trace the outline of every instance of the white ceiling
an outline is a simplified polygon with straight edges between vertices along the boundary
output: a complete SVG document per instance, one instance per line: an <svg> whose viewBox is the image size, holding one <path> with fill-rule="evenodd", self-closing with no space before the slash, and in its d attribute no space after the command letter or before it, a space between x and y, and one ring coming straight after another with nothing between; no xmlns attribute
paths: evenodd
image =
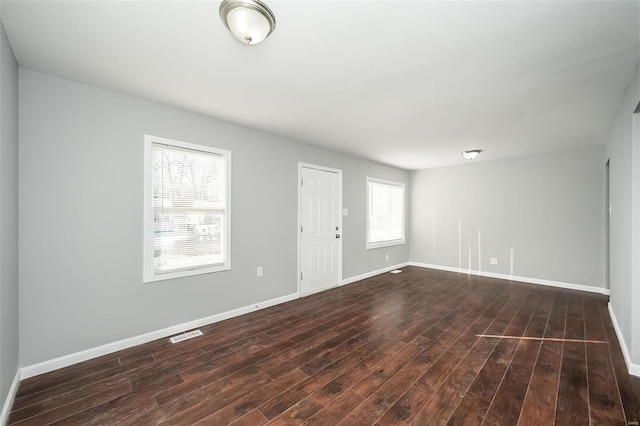
<svg viewBox="0 0 640 426"><path fill-rule="evenodd" d="M408 169L417 169L465 162L459 151L476 148L485 150L476 161L524 155L603 144L639 57L639 2L587 1L483 2L319 1L266 1L278 19L276 29L262 45L244 46L231 37L217 15L220 1L167 2L63 1L2 1L2 19L20 66L192 111L297 140L323 146Z"/></svg>

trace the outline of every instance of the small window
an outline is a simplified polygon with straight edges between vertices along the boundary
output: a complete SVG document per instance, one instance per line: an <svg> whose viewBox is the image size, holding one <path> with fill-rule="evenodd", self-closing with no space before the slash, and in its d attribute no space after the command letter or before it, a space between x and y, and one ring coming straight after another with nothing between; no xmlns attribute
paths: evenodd
<svg viewBox="0 0 640 426"><path fill-rule="evenodd" d="M231 152L147 135L145 139L145 187L144 262L143 282L148 282L226 270L230 270L230 217L229 210L230 162Z"/></svg>
<svg viewBox="0 0 640 426"><path fill-rule="evenodd" d="M405 185L402 183L391 182L367 177L367 237L366 248L369 249L394 245L405 243L404 216L405 202Z"/></svg>

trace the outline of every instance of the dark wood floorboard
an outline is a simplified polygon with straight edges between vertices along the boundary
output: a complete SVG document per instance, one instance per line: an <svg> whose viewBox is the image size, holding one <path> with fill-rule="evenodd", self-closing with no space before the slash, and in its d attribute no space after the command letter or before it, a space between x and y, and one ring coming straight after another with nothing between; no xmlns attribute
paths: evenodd
<svg viewBox="0 0 640 426"><path fill-rule="evenodd" d="M606 296L406 266L400 274L383 274L363 281L200 328L205 335L176 344L161 339L21 381L9 418L9 425L298 425L370 425L374 424L451 425L628 425L640 420L640 379L629 376L607 309Z"/></svg>

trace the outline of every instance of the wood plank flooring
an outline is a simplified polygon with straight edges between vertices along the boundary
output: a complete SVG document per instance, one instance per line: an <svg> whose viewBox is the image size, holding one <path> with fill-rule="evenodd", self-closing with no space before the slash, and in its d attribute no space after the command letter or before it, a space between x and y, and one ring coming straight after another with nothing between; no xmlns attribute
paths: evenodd
<svg viewBox="0 0 640 426"><path fill-rule="evenodd" d="M201 328L203 336L175 344L162 339L22 381L9 418L9 425L157 425L286 425L290 424L333 425L411 424L416 425L637 425L640 420L640 379L629 376L607 309L607 298L598 295L406 266L400 274L387 274Z"/></svg>

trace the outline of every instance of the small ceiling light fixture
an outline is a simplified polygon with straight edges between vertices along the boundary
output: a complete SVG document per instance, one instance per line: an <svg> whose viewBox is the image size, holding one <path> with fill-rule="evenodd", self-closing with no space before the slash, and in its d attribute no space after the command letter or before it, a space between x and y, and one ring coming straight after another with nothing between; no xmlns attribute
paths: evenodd
<svg viewBox="0 0 640 426"><path fill-rule="evenodd" d="M224 0L221 4L219 10L220 17L226 26L235 38L244 44L248 44L253 45L262 42L274 30L276 23L275 17L271 10L263 3L258 0Z"/></svg>
<svg viewBox="0 0 640 426"><path fill-rule="evenodd" d="M465 159L470 160L475 159L479 154L483 150L469 150L461 152L461 154Z"/></svg>

